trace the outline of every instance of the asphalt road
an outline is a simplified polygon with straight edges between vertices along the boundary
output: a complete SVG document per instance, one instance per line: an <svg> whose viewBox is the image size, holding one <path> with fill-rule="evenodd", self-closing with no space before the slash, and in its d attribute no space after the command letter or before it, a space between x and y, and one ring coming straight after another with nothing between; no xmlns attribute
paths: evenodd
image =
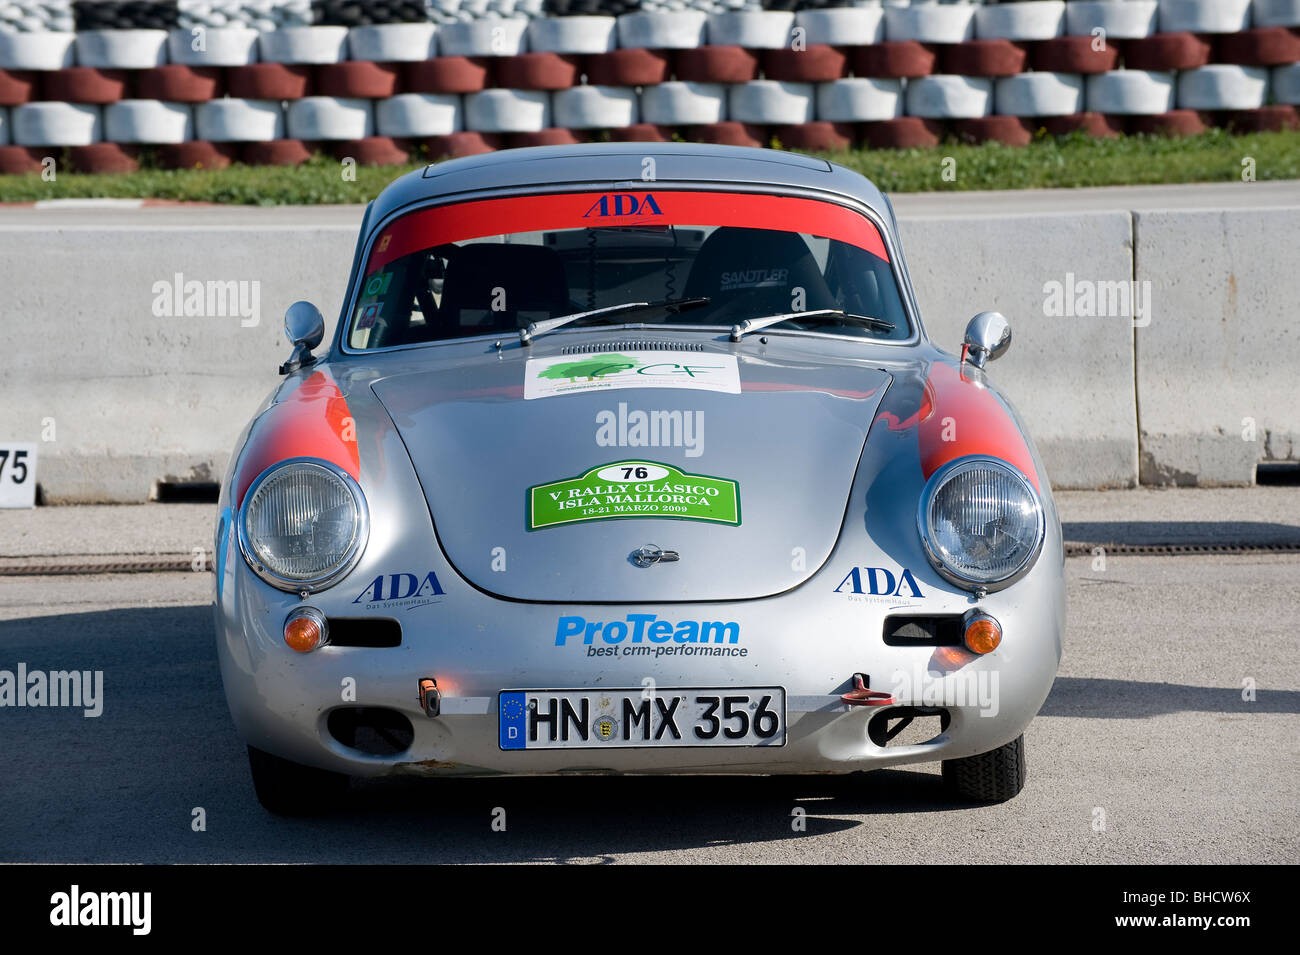
<svg viewBox="0 0 1300 955"><path fill-rule="evenodd" d="M1071 614L1067 652L1051 696L1027 733L1030 773L1025 791L1006 805L971 808L945 799L936 766L845 777L777 778L597 778L454 780L391 779L357 782L345 806L318 818L286 821L269 816L257 804L222 695L208 611L210 575L186 573L0 578L0 668L104 670L104 709L98 719L59 709L0 709L0 862L748 862L1009 862L1280 863L1300 859L1300 665L1295 633L1300 555L1110 556L1099 570L1090 556L1067 561ZM793 831L792 810L806 811L806 832ZM490 827L496 806L505 809L505 832ZM206 831L191 829L195 808L204 809ZM1253 703L1241 698L1248 677L1257 686Z"/></svg>

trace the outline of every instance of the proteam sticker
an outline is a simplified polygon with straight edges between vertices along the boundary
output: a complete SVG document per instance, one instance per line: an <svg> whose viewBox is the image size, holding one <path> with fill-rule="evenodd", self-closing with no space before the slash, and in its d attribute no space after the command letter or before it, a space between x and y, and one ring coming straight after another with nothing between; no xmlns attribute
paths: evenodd
<svg viewBox="0 0 1300 955"><path fill-rule="evenodd" d="M733 525L741 524L739 486L734 480L689 473L661 463L637 460L629 460L598 466L577 477L529 488L527 494L528 526L532 530L569 523L620 518L655 517L705 521Z"/></svg>
<svg viewBox="0 0 1300 955"><path fill-rule="evenodd" d="M529 359L526 364L524 390L525 400L592 391L631 388L671 388L741 394L737 361L734 355L671 351L627 351L599 353L582 357L564 356L541 359Z"/></svg>

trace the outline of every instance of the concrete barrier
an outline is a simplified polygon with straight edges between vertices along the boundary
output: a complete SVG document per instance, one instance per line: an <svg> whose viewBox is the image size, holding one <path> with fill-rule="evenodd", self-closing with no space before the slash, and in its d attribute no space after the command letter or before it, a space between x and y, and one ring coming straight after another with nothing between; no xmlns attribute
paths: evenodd
<svg viewBox="0 0 1300 955"><path fill-rule="evenodd" d="M276 370L289 351L283 335L283 310L295 299L309 298L321 307L332 330L340 307L356 236L356 228L150 228L0 229L0 255L5 277L5 353L0 359L0 438L39 441L38 482L47 501L144 501L156 482L218 481L238 435L265 394L277 383Z"/></svg>
<svg viewBox="0 0 1300 955"><path fill-rule="evenodd" d="M1019 409L1057 487L1129 486L1138 483L1250 484L1257 461L1300 459L1300 326L1296 315L1300 278L1286 257L1300 245L1300 206L1260 210L979 215L922 214L900 217L902 237L926 328L940 347L956 352L969 316L984 309L1002 310L1014 325L1013 346L988 372ZM7 348L0 358L0 439L39 442L38 480L46 501L144 501L158 484L220 479L236 437L261 399L277 383L276 368L289 352L281 331L284 307L302 297L319 304L331 330L340 306L361 213L323 218L296 212L283 226L215 210L207 216L220 224L105 227L0 224L6 299L0 318Z"/></svg>
<svg viewBox="0 0 1300 955"><path fill-rule="evenodd" d="M1137 482L1138 442L1134 411L1133 321L1130 314L1106 314L1123 309L1077 307L1087 283L1129 283L1132 276L1131 216L1123 211L1088 214L900 218L900 233L923 320L932 340L947 351L959 352L966 323L978 311L999 310L1012 322L1013 343L1005 356L987 367L990 377L1015 405L1039 449L1054 485L1064 487L1131 486Z"/></svg>
<svg viewBox="0 0 1300 955"><path fill-rule="evenodd" d="M1137 279L1151 284L1154 307L1150 324L1137 330L1136 351L1141 453L1140 477L1143 484L1250 484L1258 462L1300 459L1300 277L1294 256L1300 247L1300 208L1248 211L1155 211L1134 213Z"/></svg>

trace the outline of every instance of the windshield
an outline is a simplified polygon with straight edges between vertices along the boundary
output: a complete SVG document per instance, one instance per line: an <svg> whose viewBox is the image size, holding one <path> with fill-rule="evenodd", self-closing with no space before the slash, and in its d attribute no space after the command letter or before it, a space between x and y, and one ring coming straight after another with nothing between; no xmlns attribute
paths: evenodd
<svg viewBox="0 0 1300 955"><path fill-rule="evenodd" d="M770 315L832 309L882 320L893 328L848 319L788 320L771 326L771 330L798 329L879 340L904 340L912 336L882 239L869 218L830 202L779 196L663 191L659 192L569 194L476 201L419 210L395 220L373 243L345 340L352 349L371 349L492 334L512 334L534 322L631 303L651 303L649 308L577 319L570 327L631 322L675 326L729 326ZM692 299L689 309L672 306Z"/></svg>

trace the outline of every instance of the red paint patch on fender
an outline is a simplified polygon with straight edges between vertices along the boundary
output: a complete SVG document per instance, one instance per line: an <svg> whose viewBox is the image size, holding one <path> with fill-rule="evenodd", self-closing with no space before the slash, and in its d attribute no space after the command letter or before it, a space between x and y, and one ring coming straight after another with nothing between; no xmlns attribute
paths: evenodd
<svg viewBox="0 0 1300 955"><path fill-rule="evenodd" d="M961 370L942 362L933 362L926 383L922 411L928 405L929 413L922 416L918 425L918 442L921 467L927 480L942 466L953 460L970 455L985 455L998 458L1015 467L1039 490L1037 473L1028 445L1011 415L996 396L980 383L965 376ZM951 440L944 440L946 431Z"/></svg>
<svg viewBox="0 0 1300 955"><path fill-rule="evenodd" d="M333 463L355 479L359 479L359 453L354 424L346 399L328 370L321 369L308 376L292 394L266 411L253 426L238 463L235 484L235 507L241 506L248 489L256 478L270 466L289 458L312 457Z"/></svg>

